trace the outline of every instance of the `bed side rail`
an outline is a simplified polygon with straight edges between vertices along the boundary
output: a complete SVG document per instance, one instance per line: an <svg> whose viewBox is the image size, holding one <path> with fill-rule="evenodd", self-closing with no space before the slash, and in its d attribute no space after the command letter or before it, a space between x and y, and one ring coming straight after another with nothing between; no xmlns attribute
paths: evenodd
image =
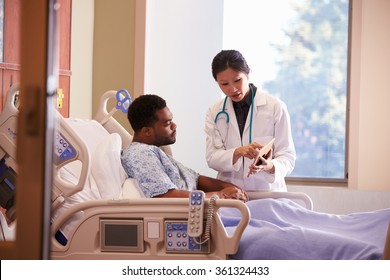
<svg viewBox="0 0 390 280"><path fill-rule="evenodd" d="M247 191L250 200L269 198L279 199L280 198L285 198L290 199L295 201L299 201L303 203L307 209L312 210L313 210L313 202L312 200L307 194L299 192L277 192L257 191L249 191L248 193Z"/></svg>
<svg viewBox="0 0 390 280"><path fill-rule="evenodd" d="M117 133L121 136L122 140L122 146L126 147L130 144L132 140L132 136L113 116L118 110L124 114L131 102L131 97L126 95L128 94L127 90L123 95L120 91L112 90L108 90L101 96L97 110L94 120L98 121L109 133ZM110 110L109 107L109 101L115 102L114 106Z"/></svg>
<svg viewBox="0 0 390 280"><path fill-rule="evenodd" d="M166 221L187 221L189 208L188 198L144 198L139 199L105 200L83 202L65 211L52 223L52 238L51 255L53 259L179 259L226 259L230 254L234 254L238 249L242 233L249 222L250 215L249 210L243 202L236 200L218 199L215 204L216 208L225 207L232 207L238 209L242 217L240 222L230 237L226 232L217 212L214 216L214 221L212 225L210 251L205 253L200 252L196 253L173 253L166 250L166 231L164 227ZM99 223L103 219L136 219L141 220L144 228L143 235L144 249L140 252L105 252L101 250ZM59 228L76 213L83 214L69 238L66 246L61 245L54 237ZM205 205L206 209L210 200L206 198ZM153 235L149 233L150 228L154 229Z"/></svg>
<svg viewBox="0 0 390 280"><path fill-rule="evenodd" d="M91 156L86 144L80 136L76 134L69 124L65 120L57 110L58 128L56 132L55 142L54 163L54 173L52 195L52 206L54 210L57 207L62 204L64 200L64 196L68 197L82 190L86 184L90 174L91 166ZM60 168L66 164L78 160L82 163L81 168L81 173L78 181L76 184L72 184L60 177Z"/></svg>

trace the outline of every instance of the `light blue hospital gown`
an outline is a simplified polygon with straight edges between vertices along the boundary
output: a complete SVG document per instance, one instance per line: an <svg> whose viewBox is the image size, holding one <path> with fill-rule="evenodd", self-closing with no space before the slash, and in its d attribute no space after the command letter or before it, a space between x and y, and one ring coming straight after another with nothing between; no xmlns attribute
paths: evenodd
<svg viewBox="0 0 390 280"><path fill-rule="evenodd" d="M128 176L137 180L146 197L152 197L164 194L172 189L186 190L190 191L196 189L199 174L193 170L185 166L168 155L155 145L149 145L137 142L132 142L127 148L123 150L121 157L122 164Z"/></svg>

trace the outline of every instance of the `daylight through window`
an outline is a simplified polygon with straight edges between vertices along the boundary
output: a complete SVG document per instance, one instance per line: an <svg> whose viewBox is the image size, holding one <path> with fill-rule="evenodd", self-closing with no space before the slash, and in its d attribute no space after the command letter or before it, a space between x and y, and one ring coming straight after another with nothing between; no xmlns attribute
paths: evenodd
<svg viewBox="0 0 390 280"><path fill-rule="evenodd" d="M242 52L252 70L250 80L271 94L279 97L287 104L291 119L293 136L297 154L296 166L290 177L307 178L346 179L346 136L348 57L349 0L275 0L271 1L243 0L238 3L234 0L224 0L224 49L236 49Z"/></svg>

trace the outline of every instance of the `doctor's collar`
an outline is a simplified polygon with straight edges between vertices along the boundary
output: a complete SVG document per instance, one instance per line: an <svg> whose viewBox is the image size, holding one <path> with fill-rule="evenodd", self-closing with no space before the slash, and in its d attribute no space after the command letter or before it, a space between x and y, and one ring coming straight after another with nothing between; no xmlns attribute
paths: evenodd
<svg viewBox="0 0 390 280"><path fill-rule="evenodd" d="M250 107L252 103L252 96L251 91L250 89L248 93L245 97L245 98L238 102L236 102L232 101L234 107L238 106L239 107L247 106ZM257 89L258 88L253 85L254 84L250 84L251 88L252 86L253 94L253 98L255 97Z"/></svg>

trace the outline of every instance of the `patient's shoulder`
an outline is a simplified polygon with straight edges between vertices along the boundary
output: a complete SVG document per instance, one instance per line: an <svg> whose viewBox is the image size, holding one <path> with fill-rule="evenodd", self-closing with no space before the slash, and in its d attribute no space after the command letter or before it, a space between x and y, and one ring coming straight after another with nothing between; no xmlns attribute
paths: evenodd
<svg viewBox="0 0 390 280"><path fill-rule="evenodd" d="M146 144L139 142L131 142L129 145L124 151L135 152L140 152L149 150L154 146Z"/></svg>
<svg viewBox="0 0 390 280"><path fill-rule="evenodd" d="M122 159L138 158L143 158L160 157L160 154L165 154L161 149L156 146L142 143L138 142L131 142L129 146L122 151Z"/></svg>

